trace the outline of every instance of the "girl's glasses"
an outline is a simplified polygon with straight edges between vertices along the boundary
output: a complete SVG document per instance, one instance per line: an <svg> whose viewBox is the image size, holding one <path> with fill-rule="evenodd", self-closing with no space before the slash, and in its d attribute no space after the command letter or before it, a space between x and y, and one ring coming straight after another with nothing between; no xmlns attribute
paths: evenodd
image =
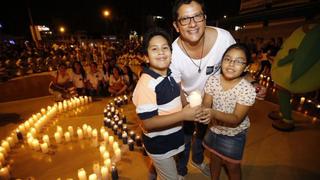
<svg viewBox="0 0 320 180"><path fill-rule="evenodd" d="M232 63L236 65L246 65L246 61L243 60L239 58L235 59L232 59L228 57L226 57L222 60L225 62L231 64Z"/></svg>

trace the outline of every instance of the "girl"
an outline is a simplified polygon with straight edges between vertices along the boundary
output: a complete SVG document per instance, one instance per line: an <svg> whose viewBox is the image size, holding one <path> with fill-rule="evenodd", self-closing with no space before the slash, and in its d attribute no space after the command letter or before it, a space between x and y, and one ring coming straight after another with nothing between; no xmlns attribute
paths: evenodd
<svg viewBox="0 0 320 180"><path fill-rule="evenodd" d="M73 82L78 94L79 95L81 96L86 95L86 86L85 88L86 80L86 73L82 65L79 61L74 61L73 65L72 66L72 71L71 78L72 82Z"/></svg>
<svg viewBox="0 0 320 180"><path fill-rule="evenodd" d="M209 150L211 155L210 161L211 179L219 179L221 169L222 165L225 165L228 171L230 179L235 180L241 179L241 172L240 163L243 154L246 138L247 130L250 125L249 119L247 115L250 107L254 104L256 95L255 88L244 78L245 72L249 64L252 62L249 50L243 44L234 44L229 47L223 55L221 69L221 74L210 76L206 83L204 99L203 100L204 109L199 115L202 122L211 122L209 126L210 128L205 135L203 143L204 147Z"/></svg>
<svg viewBox="0 0 320 180"><path fill-rule="evenodd" d="M62 101L65 99L67 99L77 95L73 84L70 76L68 72L67 73L67 68L66 64L62 63L61 62L58 66L57 74L53 75L53 78L49 85L49 93L53 95L55 99L55 101Z"/></svg>
<svg viewBox="0 0 320 180"><path fill-rule="evenodd" d="M178 176L174 156L183 151L184 149L184 137L181 122L184 120L195 120L195 113L201 109L198 107L191 108L187 106L183 110L180 95L180 88L173 78L169 69L169 65L171 61L171 45L170 36L164 31L157 28L149 31L144 37L144 50L147 55L147 61L150 66L144 69L144 71L139 80L133 93L133 102L136 107L136 111L141 120L141 126L143 133L142 137L144 146L154 165L157 171L158 179L163 180L177 180Z"/></svg>
<svg viewBox="0 0 320 180"><path fill-rule="evenodd" d="M108 90L112 97L113 96L117 96L125 93L126 89L127 89L127 85L125 84L124 79L121 73L121 71L119 67L115 66L116 67L113 67L111 76L110 77Z"/></svg>

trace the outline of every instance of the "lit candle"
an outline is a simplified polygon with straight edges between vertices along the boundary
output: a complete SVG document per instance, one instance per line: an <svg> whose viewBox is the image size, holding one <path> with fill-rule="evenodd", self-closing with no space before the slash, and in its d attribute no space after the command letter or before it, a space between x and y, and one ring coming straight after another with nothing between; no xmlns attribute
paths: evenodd
<svg viewBox="0 0 320 180"><path fill-rule="evenodd" d="M111 165L111 159L109 158L104 160L104 165L109 169Z"/></svg>
<svg viewBox="0 0 320 180"><path fill-rule="evenodd" d="M103 128L102 126L100 129L100 136L103 137L105 130L104 126Z"/></svg>
<svg viewBox="0 0 320 180"><path fill-rule="evenodd" d="M97 138L98 136L98 134L97 129L93 129L92 134L92 136L93 138Z"/></svg>
<svg viewBox="0 0 320 180"><path fill-rule="evenodd" d="M0 170L0 179L10 179L10 177L9 168L7 167L2 167Z"/></svg>
<svg viewBox="0 0 320 180"><path fill-rule="evenodd" d="M136 135L135 135L134 131L130 131L129 134L131 138L131 139L135 140Z"/></svg>
<svg viewBox="0 0 320 180"><path fill-rule="evenodd" d="M87 180L86 171L82 168L78 170L78 176L79 180Z"/></svg>
<svg viewBox="0 0 320 180"><path fill-rule="evenodd" d="M189 103L190 103L190 107L193 107L201 105L202 101L201 93L198 91L193 91L193 93L192 91L188 97Z"/></svg>
<svg viewBox="0 0 320 180"><path fill-rule="evenodd" d="M90 138L92 135L92 130L91 126L88 126L87 131L87 136Z"/></svg>
<svg viewBox="0 0 320 180"><path fill-rule="evenodd" d="M109 138L108 132L104 132L103 137L104 141L107 142L108 142L108 138Z"/></svg>
<svg viewBox="0 0 320 180"><path fill-rule="evenodd" d="M74 134L74 131L72 126L68 126L68 130L70 133L71 138Z"/></svg>
<svg viewBox="0 0 320 180"><path fill-rule="evenodd" d="M34 150L39 151L40 149L40 145L38 140L37 139L33 139L32 144L33 149L36 149Z"/></svg>
<svg viewBox="0 0 320 180"><path fill-rule="evenodd" d="M70 132L65 132L64 136L66 141L66 142L70 142L71 140Z"/></svg>
<svg viewBox="0 0 320 180"><path fill-rule="evenodd" d="M114 139L114 137L113 136L109 136L109 139L108 140L110 145L113 145Z"/></svg>
<svg viewBox="0 0 320 180"><path fill-rule="evenodd" d="M77 129L77 133L78 137L80 140L83 139L83 133L82 129L78 127Z"/></svg>
<svg viewBox="0 0 320 180"><path fill-rule="evenodd" d="M127 133L125 132L122 133L122 138L123 144L127 144L128 142L128 140Z"/></svg>
<svg viewBox="0 0 320 180"><path fill-rule="evenodd" d="M134 150L134 143L132 139L129 139L128 142L129 150L132 151Z"/></svg>
<svg viewBox="0 0 320 180"><path fill-rule="evenodd" d="M1 145L6 151L6 152L10 152L10 146L8 142L4 140Z"/></svg>
<svg viewBox="0 0 320 180"><path fill-rule="evenodd" d="M50 146L50 142L49 137L48 135L44 135L42 139L43 141L43 142L47 143L48 146Z"/></svg>
<svg viewBox="0 0 320 180"><path fill-rule="evenodd" d="M121 150L118 148L114 151L115 155L115 161L117 162L121 160Z"/></svg>
<svg viewBox="0 0 320 180"><path fill-rule="evenodd" d="M44 115L46 114L46 109L44 108L41 109L41 114Z"/></svg>
<svg viewBox="0 0 320 180"><path fill-rule="evenodd" d="M55 140L58 144L61 143L61 134L57 132L54 134Z"/></svg>
<svg viewBox="0 0 320 180"><path fill-rule="evenodd" d="M105 160L110 158L110 155L108 151L105 151L103 154L103 159Z"/></svg>
<svg viewBox="0 0 320 180"><path fill-rule="evenodd" d="M305 100L305 97L301 97L300 100L300 104L304 104Z"/></svg>
<svg viewBox="0 0 320 180"><path fill-rule="evenodd" d="M63 130L61 126L57 126L57 132L61 134L63 134Z"/></svg>
<svg viewBox="0 0 320 180"><path fill-rule="evenodd" d="M13 148L15 144L13 138L11 137L7 137L7 139L6 139L9 144L10 148Z"/></svg>
<svg viewBox="0 0 320 180"><path fill-rule="evenodd" d="M49 149L48 151L48 147L47 143L43 143L39 146L41 147L41 151L44 153L48 153Z"/></svg>
<svg viewBox="0 0 320 180"><path fill-rule="evenodd" d="M112 180L118 180L119 178L117 169L114 163L111 168L111 172Z"/></svg>
<svg viewBox="0 0 320 180"><path fill-rule="evenodd" d="M102 166L101 168L101 172L102 180L106 180L108 176L108 168L106 166Z"/></svg>
<svg viewBox="0 0 320 180"><path fill-rule="evenodd" d="M113 145L112 145L114 150L118 149L119 147L119 146L118 142L114 142Z"/></svg>
<svg viewBox="0 0 320 180"><path fill-rule="evenodd" d="M19 126L19 131L24 134L25 134L25 126L26 125L22 124L20 125Z"/></svg>
<svg viewBox="0 0 320 180"><path fill-rule="evenodd" d="M104 145L100 145L99 150L101 154L102 156L106 150L106 147Z"/></svg>

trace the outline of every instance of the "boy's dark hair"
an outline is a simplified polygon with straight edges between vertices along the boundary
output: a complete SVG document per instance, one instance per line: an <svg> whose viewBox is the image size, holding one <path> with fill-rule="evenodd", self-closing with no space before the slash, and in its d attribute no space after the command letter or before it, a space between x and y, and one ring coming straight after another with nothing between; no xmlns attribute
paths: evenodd
<svg viewBox="0 0 320 180"><path fill-rule="evenodd" d="M177 12L180 7L185 4L189 4L193 1L196 2L201 5L202 10L204 14L206 13L205 10L204 2L201 0L176 0L173 5L172 12L172 20L175 21L177 20L178 16L178 12Z"/></svg>
<svg viewBox="0 0 320 180"><path fill-rule="evenodd" d="M142 49L144 54L147 54L147 52L150 41L153 37L158 35L164 37L167 41L170 48L172 51L172 45L171 47L172 42L171 37L164 29L157 27L156 28L152 28L147 31L144 36L143 39Z"/></svg>
<svg viewBox="0 0 320 180"><path fill-rule="evenodd" d="M222 57L223 59L225 55L229 50L234 49L238 49L242 50L245 54L246 62L246 66L247 66L252 63L253 63L253 62L252 58L251 53L247 45L243 43L238 43L234 44L228 47L224 53ZM247 72L244 72L240 75L243 76L247 74Z"/></svg>

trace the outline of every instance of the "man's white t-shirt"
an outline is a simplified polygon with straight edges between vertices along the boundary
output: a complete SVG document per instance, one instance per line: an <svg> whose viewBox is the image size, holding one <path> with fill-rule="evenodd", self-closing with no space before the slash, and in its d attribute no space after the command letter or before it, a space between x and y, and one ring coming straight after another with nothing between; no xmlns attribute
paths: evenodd
<svg viewBox="0 0 320 180"><path fill-rule="evenodd" d="M179 37L173 42L172 47L173 48L172 55L172 61L170 65L170 68L172 72L173 76L177 83L181 83L182 89L189 95L193 91L198 90L204 93L204 87L206 82L210 75L215 74L220 72L220 69L222 57L226 49L231 45L235 43L235 41L231 34L227 31L223 29L215 27L207 26L208 28L212 28L216 29L217 33L217 37L216 41L211 49L208 54L199 61L197 59L193 63L189 56L184 53L182 49L179 47L178 42ZM199 67L196 66L195 63L199 66L201 62L201 73L198 72Z"/></svg>

